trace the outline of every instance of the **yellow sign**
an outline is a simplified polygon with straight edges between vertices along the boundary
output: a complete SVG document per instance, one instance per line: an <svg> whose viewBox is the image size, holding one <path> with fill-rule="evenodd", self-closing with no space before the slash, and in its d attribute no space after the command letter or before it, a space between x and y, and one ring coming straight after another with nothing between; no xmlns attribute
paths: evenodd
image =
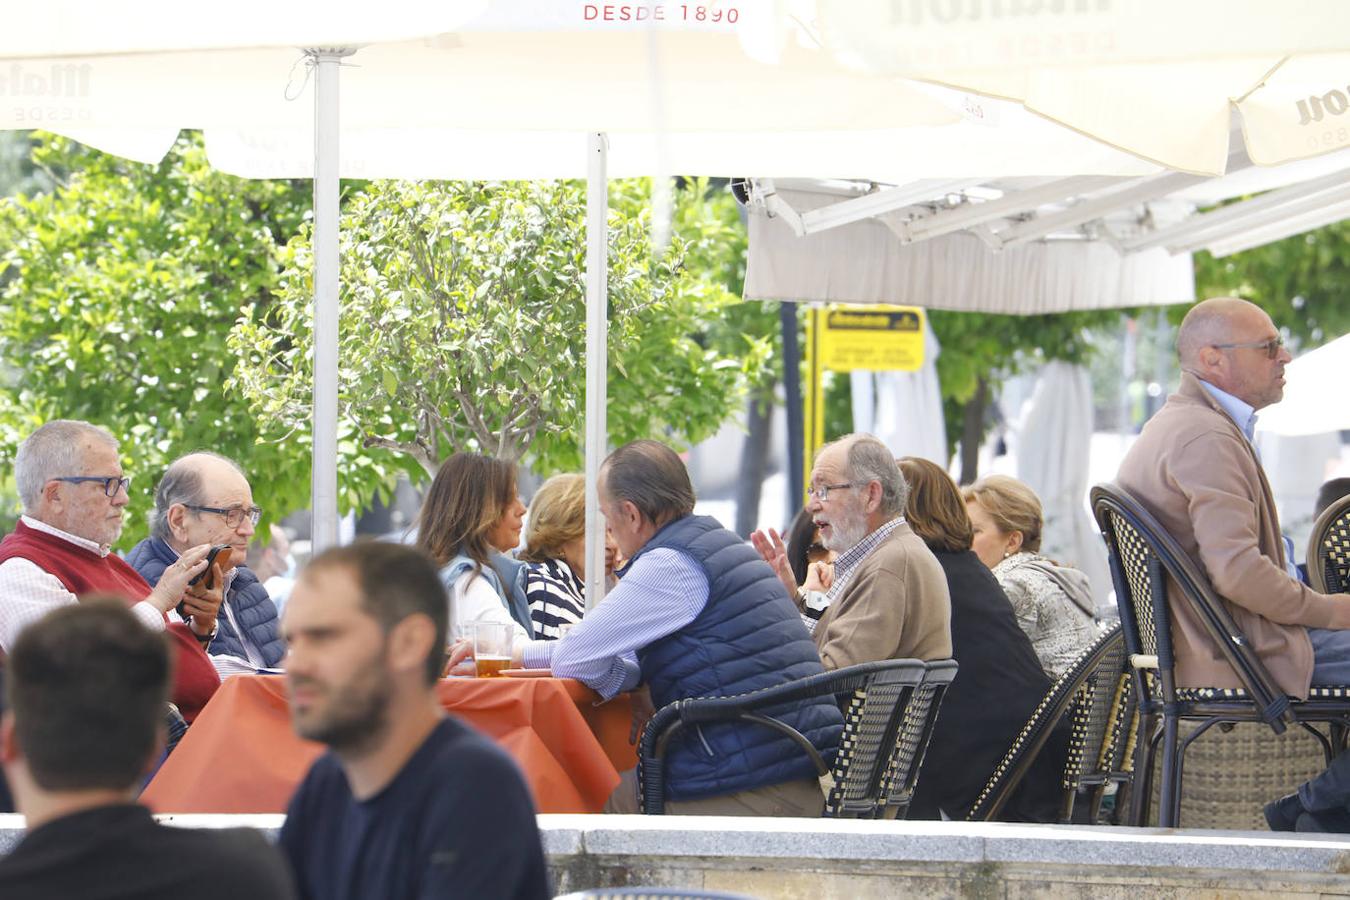
<svg viewBox="0 0 1350 900"><path fill-rule="evenodd" d="M915 371L922 367L924 354L923 309L918 307L871 305L830 305L821 318L818 351L820 368L840 372L856 370L889 371Z"/></svg>
<svg viewBox="0 0 1350 900"><path fill-rule="evenodd" d="M806 383L803 484L808 488L814 455L825 442L824 371L877 370L915 371L922 366L924 359L924 309L917 307L831 304L822 309L814 306L807 312Z"/></svg>

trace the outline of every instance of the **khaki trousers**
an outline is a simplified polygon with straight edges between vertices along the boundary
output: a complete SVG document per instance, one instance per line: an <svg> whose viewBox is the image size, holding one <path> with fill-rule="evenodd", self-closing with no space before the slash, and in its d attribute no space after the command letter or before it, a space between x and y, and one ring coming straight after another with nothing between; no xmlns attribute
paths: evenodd
<svg viewBox="0 0 1350 900"><path fill-rule="evenodd" d="M665 812L669 815L760 816L818 818L823 814L824 798L817 778L807 778L719 796L683 801L666 801ZM604 808L605 813L638 814L640 810L636 769L631 769L622 773L620 782L611 795Z"/></svg>

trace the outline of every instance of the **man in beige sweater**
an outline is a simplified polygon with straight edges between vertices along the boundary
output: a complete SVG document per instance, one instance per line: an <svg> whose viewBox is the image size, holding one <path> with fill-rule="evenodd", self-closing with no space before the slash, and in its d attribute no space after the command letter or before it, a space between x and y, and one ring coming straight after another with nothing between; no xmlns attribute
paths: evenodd
<svg viewBox="0 0 1350 900"><path fill-rule="evenodd" d="M820 449L813 467L808 505L819 531L821 544L838 554L824 600L826 608L814 619L794 578L783 543L776 533L755 532L751 541L775 570L799 605L827 670L870 661L906 658L931 660L951 658L950 618L951 608L946 578L937 559L902 517L909 491L889 448L872 435L850 435Z"/></svg>
<svg viewBox="0 0 1350 900"><path fill-rule="evenodd" d="M1213 298L1191 308L1180 327L1176 346L1183 374L1179 389L1149 422L1122 462L1117 481L1146 507L1203 569L1251 646L1284 692L1306 698L1310 685L1345 685L1350 679L1350 596L1318 594L1298 580L1290 565L1272 493L1252 443L1257 411L1282 399L1285 367L1291 358L1269 316L1257 306L1236 298ZM1350 757L1343 753L1326 772L1291 795L1267 805L1265 815L1273 830L1350 830ZM1179 686L1239 687L1237 677L1199 621L1184 607L1173 606L1173 640Z"/></svg>
<svg viewBox="0 0 1350 900"><path fill-rule="evenodd" d="M1350 684L1350 630L1350 597L1319 594L1292 577L1273 497L1252 442L1256 411L1282 399L1284 366L1290 359L1269 316L1256 305L1234 298L1212 298L1190 309L1178 331L1177 348L1183 374L1179 389L1150 420L1121 463L1119 485L1139 500L1203 569L1251 645L1282 689L1294 697L1306 698L1310 684ZM1173 637L1179 686L1238 688L1236 675L1199 621L1181 606L1173 606Z"/></svg>

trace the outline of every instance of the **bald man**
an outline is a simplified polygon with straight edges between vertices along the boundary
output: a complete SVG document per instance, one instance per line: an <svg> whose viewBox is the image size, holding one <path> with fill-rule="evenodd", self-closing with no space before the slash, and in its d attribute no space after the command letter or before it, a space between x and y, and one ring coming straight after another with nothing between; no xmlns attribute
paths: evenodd
<svg viewBox="0 0 1350 900"><path fill-rule="evenodd" d="M1285 692L1305 699L1311 684L1350 684L1350 630L1350 596L1318 594L1292 576L1271 490L1252 443L1257 411L1282 399L1285 367L1291 358L1269 316L1255 305L1233 297L1202 301L1190 310L1179 329L1177 347L1183 373L1179 389L1147 424L1121 464L1117 482L1146 506L1192 558L1198 561L1252 647ZM1236 675L1196 618L1183 608L1174 606L1174 645L1178 686L1239 688Z"/></svg>
<svg viewBox="0 0 1350 900"><path fill-rule="evenodd" d="M217 620L217 629L208 646L208 653L221 677L280 665L286 650L280 635L277 608L254 573L243 564L262 510L254 504L251 488L241 468L234 461L214 453L196 452L181 457L169 466L155 491L155 507L151 515L151 536L135 546L126 559L152 586L185 549L203 544L230 546L230 560L219 570L224 582L224 599Z"/></svg>

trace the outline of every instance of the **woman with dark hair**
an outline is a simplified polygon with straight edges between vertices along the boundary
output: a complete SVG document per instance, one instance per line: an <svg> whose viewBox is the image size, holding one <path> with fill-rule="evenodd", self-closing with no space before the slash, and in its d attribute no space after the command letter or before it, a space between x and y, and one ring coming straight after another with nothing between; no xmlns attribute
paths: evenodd
<svg viewBox="0 0 1350 900"><path fill-rule="evenodd" d="M896 460L910 488L905 519L936 557L946 577L952 605L951 626L953 654L959 665L958 675L947 692L921 770L908 818L964 818L1015 738L1051 686L998 581L972 550L972 526L958 487L940 466L921 458L907 457ZM1055 821L1059 807L1059 779L1067 750L1067 729L1060 728L1052 737L1000 817L1009 821Z"/></svg>
<svg viewBox="0 0 1350 900"><path fill-rule="evenodd" d="M529 639L532 629L525 589L525 565L505 555L519 544L525 507L518 496L514 463L480 454L455 453L441 465L419 513L417 545L441 567L440 575L450 596L447 643L471 636L469 626L474 622L515 623L518 637Z"/></svg>

